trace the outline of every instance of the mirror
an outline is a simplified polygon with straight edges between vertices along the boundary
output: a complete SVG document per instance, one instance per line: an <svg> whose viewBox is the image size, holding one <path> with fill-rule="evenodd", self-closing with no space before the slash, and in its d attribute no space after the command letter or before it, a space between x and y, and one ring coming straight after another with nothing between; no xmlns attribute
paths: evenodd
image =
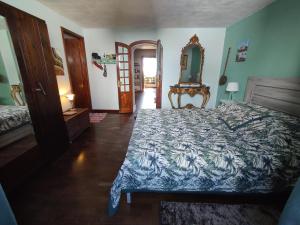
<svg viewBox="0 0 300 225"><path fill-rule="evenodd" d="M181 67L181 72L179 82L179 84L185 84L183 83L194 84L192 83L202 84L202 72L204 60L204 49L199 42L199 40L196 34L190 39L190 40L188 44L182 49L180 65Z"/></svg>
<svg viewBox="0 0 300 225"><path fill-rule="evenodd" d="M28 144L36 144L36 142L32 124L24 93L23 85L13 45L7 23L5 18L0 15L0 148L11 149L13 144L22 140Z"/></svg>

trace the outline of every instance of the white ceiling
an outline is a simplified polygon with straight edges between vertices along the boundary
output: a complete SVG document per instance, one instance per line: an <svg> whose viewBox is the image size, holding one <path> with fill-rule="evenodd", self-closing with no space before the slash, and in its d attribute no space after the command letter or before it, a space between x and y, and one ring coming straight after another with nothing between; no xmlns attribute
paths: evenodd
<svg viewBox="0 0 300 225"><path fill-rule="evenodd" d="M272 2L274 0L37 0L68 18L85 27L136 27L156 28L161 27L225 27L261 9Z"/></svg>

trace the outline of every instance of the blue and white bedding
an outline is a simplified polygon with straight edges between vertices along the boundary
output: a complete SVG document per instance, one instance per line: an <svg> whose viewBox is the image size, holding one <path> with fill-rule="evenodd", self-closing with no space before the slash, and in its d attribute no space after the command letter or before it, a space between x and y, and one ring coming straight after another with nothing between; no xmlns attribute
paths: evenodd
<svg viewBox="0 0 300 225"><path fill-rule="evenodd" d="M116 212L120 200L121 192L141 192L145 191L162 192L195 192L236 193L267 193L284 191L292 187L300 175L300 118L270 110L260 106L243 104L220 105L216 110L201 110L197 109L187 110L141 110L137 117L125 160L119 171L111 189L110 196L109 210L110 216Z"/></svg>
<svg viewBox="0 0 300 225"><path fill-rule="evenodd" d="M31 122L30 116L29 113L27 106L20 106L4 105L0 105L0 135L6 133L11 130L15 129Z"/></svg>

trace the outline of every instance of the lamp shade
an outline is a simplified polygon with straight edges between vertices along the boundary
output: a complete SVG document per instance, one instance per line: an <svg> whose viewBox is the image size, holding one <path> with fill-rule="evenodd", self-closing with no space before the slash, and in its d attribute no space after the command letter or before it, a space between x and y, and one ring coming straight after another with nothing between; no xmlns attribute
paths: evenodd
<svg viewBox="0 0 300 225"><path fill-rule="evenodd" d="M75 96L75 95L71 93L72 94L67 94L66 97L69 101L73 101Z"/></svg>
<svg viewBox="0 0 300 225"><path fill-rule="evenodd" d="M231 92L235 92L239 91L239 84L236 82L229 82L226 88L226 91Z"/></svg>

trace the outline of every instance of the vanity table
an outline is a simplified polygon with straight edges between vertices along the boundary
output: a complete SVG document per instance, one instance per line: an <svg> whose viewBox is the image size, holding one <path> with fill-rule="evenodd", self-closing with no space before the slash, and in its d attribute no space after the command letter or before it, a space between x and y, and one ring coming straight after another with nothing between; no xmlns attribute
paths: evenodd
<svg viewBox="0 0 300 225"><path fill-rule="evenodd" d="M202 84L202 75L204 60L204 48L202 47L196 34L189 40L187 45L182 49L181 53L180 68L181 68L179 82L176 84L171 86L168 95L169 100L173 109L177 108L174 105L172 98L173 95L177 95L177 100L178 108L193 108L196 107L192 104L188 104L183 107L181 105L181 95L188 94L191 98L198 94L202 96L203 100L199 107L205 108L209 100L210 96L210 87L206 86L207 85Z"/></svg>
<svg viewBox="0 0 300 225"><path fill-rule="evenodd" d="M201 108L205 108L206 105L209 100L210 96L210 92L209 90L210 88L204 85L202 85L199 87L181 87L177 85L173 85L175 86L170 86L170 91L169 89L168 97L170 101L172 108L175 109L175 107L172 100L172 94L177 94L177 100L178 108L182 108L181 105L181 96L185 94L187 94L191 97L193 97L197 94L202 95L203 99L201 106ZM191 104L187 104L184 108L190 108L188 109L195 107Z"/></svg>

